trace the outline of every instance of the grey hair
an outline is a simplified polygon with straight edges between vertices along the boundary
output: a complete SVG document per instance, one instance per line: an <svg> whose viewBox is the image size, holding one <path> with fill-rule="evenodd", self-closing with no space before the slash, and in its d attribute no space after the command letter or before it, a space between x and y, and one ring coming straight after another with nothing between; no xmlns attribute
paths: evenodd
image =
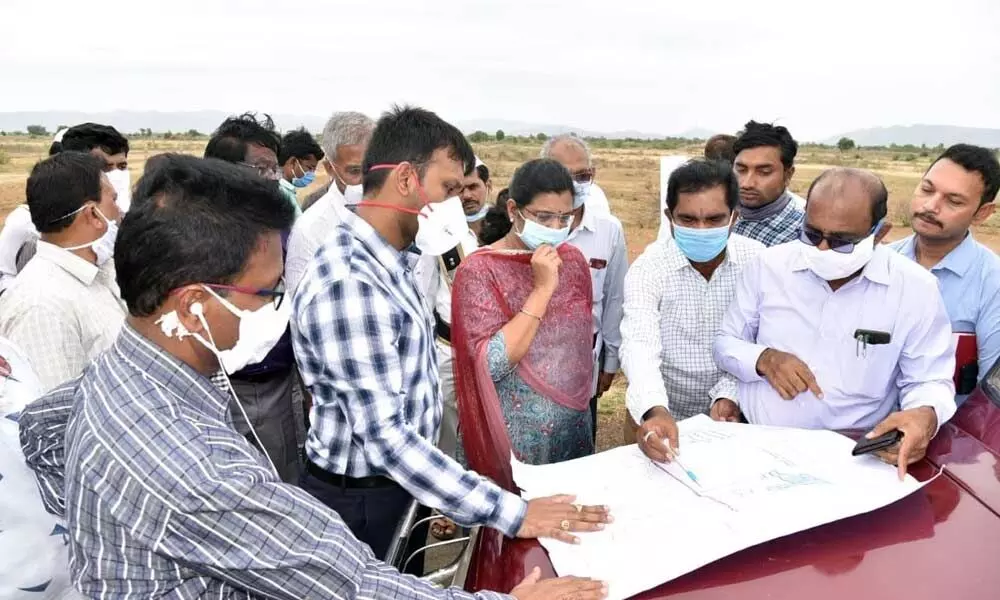
<svg viewBox="0 0 1000 600"><path fill-rule="evenodd" d="M589 146L585 140L573 133L564 133L548 138L541 149L540 158L551 158L552 151L555 146L560 143L567 143L575 145L584 151L587 159L588 167L592 166L592 154Z"/></svg>
<svg viewBox="0 0 1000 600"><path fill-rule="evenodd" d="M339 112L333 114L327 122L323 130L320 144L326 156L332 160L336 159L337 146L365 144L369 141L375 126L374 120L360 112Z"/></svg>

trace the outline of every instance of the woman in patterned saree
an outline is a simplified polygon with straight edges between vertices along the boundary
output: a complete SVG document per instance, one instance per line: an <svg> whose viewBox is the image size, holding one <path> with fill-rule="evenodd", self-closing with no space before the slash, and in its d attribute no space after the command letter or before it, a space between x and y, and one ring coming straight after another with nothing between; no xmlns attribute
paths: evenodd
<svg viewBox="0 0 1000 600"><path fill-rule="evenodd" d="M588 406L594 366L592 354L591 279L588 266L580 251L563 242L569 234L572 219L573 191L572 179L564 167L552 160L540 159L523 164L514 174L506 204L493 207L510 225L504 238L466 258L458 270L453 287L453 336L461 434L467 462L476 470L509 487L509 459L511 451L519 460L533 464L555 463L594 453Z"/></svg>

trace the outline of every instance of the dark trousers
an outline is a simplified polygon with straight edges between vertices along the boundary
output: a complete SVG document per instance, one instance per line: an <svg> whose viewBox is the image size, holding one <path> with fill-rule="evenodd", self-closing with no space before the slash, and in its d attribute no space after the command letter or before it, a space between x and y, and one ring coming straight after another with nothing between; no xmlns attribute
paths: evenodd
<svg viewBox="0 0 1000 600"><path fill-rule="evenodd" d="M592 398L590 404L590 408L592 424L592 434L596 452L597 427L598 415L598 403L599 397L595 394ZM597 367L599 376L603 374L603 370L605 359L605 349L602 347L599 357Z"/></svg>
<svg viewBox="0 0 1000 600"><path fill-rule="evenodd" d="M233 390L240 401L256 433L274 464L281 479L287 483L295 483L299 477L299 463L298 436L295 414L302 414L293 407L295 395L293 391L295 379L293 368L250 380L231 378ZM236 430L247 438L253 446L259 446L234 399L231 403L231 413Z"/></svg>
<svg viewBox="0 0 1000 600"><path fill-rule="evenodd" d="M591 400L590 404L590 408L592 424L592 432L593 440L595 444L595 452L596 450L597 427L598 407L598 402L599 398L595 395Z"/></svg>
<svg viewBox="0 0 1000 600"><path fill-rule="evenodd" d="M368 545L379 560L384 560L396 530L412 498L410 494L396 483L388 481L380 487L357 488L334 484L321 480L304 469L300 481L300 487L337 513L356 537ZM415 529L403 554L404 559L427 543L429 523ZM424 552L410 562L404 572L419 576L424 574ZM417 514L418 521L430 515L430 510L420 505Z"/></svg>

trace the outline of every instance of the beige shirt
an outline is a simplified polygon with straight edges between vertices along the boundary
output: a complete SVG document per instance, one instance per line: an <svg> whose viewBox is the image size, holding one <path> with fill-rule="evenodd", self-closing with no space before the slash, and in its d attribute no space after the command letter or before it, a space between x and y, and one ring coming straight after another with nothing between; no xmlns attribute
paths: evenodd
<svg viewBox="0 0 1000 600"><path fill-rule="evenodd" d="M0 298L0 334L22 349L33 367L45 392L79 375L89 363L112 344L122 326L126 313L115 278L113 261L100 268L70 252L47 242L39 241L36 255L16 278L14 283Z"/></svg>

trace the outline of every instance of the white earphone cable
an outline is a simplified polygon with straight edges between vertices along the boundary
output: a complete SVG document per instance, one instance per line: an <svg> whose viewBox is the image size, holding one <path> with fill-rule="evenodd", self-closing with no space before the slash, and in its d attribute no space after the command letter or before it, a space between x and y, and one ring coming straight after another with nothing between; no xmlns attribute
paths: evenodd
<svg viewBox="0 0 1000 600"><path fill-rule="evenodd" d="M235 392L228 374L223 366L221 371L226 381L229 392L235 400L240 411L259 449L267 459L275 474L278 474L278 470L250 420L241 400ZM206 319L200 312L196 314L205 328L212 346L218 353L218 349L211 331ZM220 368L222 366L220 360Z"/></svg>

